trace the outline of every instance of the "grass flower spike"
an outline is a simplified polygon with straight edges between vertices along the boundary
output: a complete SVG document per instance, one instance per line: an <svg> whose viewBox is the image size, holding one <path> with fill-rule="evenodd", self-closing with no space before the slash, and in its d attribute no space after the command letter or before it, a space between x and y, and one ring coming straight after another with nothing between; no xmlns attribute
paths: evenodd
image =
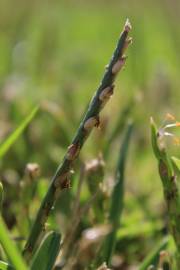
<svg viewBox="0 0 180 270"><path fill-rule="evenodd" d="M70 146L69 146L62 162L59 166L55 174L52 179L50 186L42 202L33 225L23 253L27 260L31 258L40 235L44 229L44 225L57 198L62 188L63 189L69 187L69 172L71 171L74 161L78 156L83 145L93 128L99 126L100 121L99 119L99 115L107 100L112 95L114 86L114 82L117 75L121 68L124 66L126 57L125 58L124 52L127 48L127 44L130 44L128 34L131 29L131 25L127 19L123 31L120 36L118 43L110 62L105 71L105 73L99 86L90 103L87 111L79 126Z"/></svg>

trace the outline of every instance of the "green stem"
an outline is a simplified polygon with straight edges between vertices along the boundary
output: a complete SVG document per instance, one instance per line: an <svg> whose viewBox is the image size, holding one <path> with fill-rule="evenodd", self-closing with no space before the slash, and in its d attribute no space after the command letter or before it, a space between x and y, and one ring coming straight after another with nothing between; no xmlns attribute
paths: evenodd
<svg viewBox="0 0 180 270"><path fill-rule="evenodd" d="M0 269L3 270L15 270L12 266L5 262L1 261L0 262Z"/></svg>
<svg viewBox="0 0 180 270"><path fill-rule="evenodd" d="M22 258L20 253L19 253L17 248L14 244L13 242L9 237L8 231L1 216L0 217L0 242L4 250L12 264L15 268L17 270L26 270L28 269L25 263Z"/></svg>
<svg viewBox="0 0 180 270"><path fill-rule="evenodd" d="M39 108L36 106L30 113L16 129L1 145L0 143L0 159L4 158L3 157L10 148L15 143L18 138L23 132L25 129L29 124L38 112Z"/></svg>
<svg viewBox="0 0 180 270"><path fill-rule="evenodd" d="M131 28L129 21L127 21L123 31L118 42L117 47L109 64L107 68L101 83L93 98L83 119L71 144L68 149L62 162L59 166L53 178L49 188L41 204L25 247L23 253L27 260L30 258L46 221L55 202L57 197L61 190L69 186L69 181L70 173L72 166L73 162L77 157L84 143L94 126L98 126L99 122L99 114L101 110L112 94L114 86L113 85L116 76L119 71L123 66L125 62L125 58L123 54L129 43L130 43L130 39L128 39L128 33Z"/></svg>
<svg viewBox="0 0 180 270"><path fill-rule="evenodd" d="M159 136L160 136L155 124L151 118L151 137L154 153L158 161L159 174L162 182L163 187L164 197L166 202L168 214L170 231L174 239L177 249L177 269L180 269L180 224L179 220L180 214L180 194L179 187L177 181L176 169L173 160L168 154L167 150L164 145L164 147L160 147L159 144Z"/></svg>
<svg viewBox="0 0 180 270"><path fill-rule="evenodd" d="M160 251L164 250L167 247L169 239L168 238L164 238L162 242L161 240L160 243L156 244L156 245L153 251L148 254L148 255L141 264L138 269L141 270L145 270L149 269L148 266L153 265L157 266L159 259L159 255Z"/></svg>
<svg viewBox="0 0 180 270"><path fill-rule="evenodd" d="M179 192L176 176L174 173L172 175L168 175L168 167L167 163L163 160L159 160L159 173L162 181L163 187L164 197L166 202L168 213L169 219L169 223L170 231L173 236L177 249L177 269L180 269L180 224L179 220L180 214L180 197Z"/></svg>

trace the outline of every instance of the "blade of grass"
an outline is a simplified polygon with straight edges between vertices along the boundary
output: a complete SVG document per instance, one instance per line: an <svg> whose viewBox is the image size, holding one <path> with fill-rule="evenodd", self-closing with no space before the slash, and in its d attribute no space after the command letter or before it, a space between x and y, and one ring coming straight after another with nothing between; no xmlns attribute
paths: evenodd
<svg viewBox="0 0 180 270"><path fill-rule="evenodd" d="M0 217L0 242L7 256L16 270L26 270L28 269L20 253L14 243L10 238L8 232L8 231L4 222L1 216Z"/></svg>
<svg viewBox="0 0 180 270"><path fill-rule="evenodd" d="M4 142L0 145L0 158L2 158L13 144L15 143L18 138L23 132L24 130L32 120L36 114L38 110L38 107L35 107L30 113L17 128Z"/></svg>
<svg viewBox="0 0 180 270"><path fill-rule="evenodd" d="M5 262L1 261L0 262L0 270L15 270L12 266Z"/></svg>
<svg viewBox="0 0 180 270"><path fill-rule="evenodd" d="M69 179L71 174L71 170L74 162L78 156L80 151L91 132L94 127L99 125L99 114L102 109L113 93L114 83L116 77L119 71L121 70L125 63L125 59L124 52L127 47L131 41L131 39L128 39L128 34L131 29L130 21L127 21L118 42L117 47L109 64L106 69L104 76L101 83L89 105L88 109L76 133L71 145L69 146L62 162L59 166L55 174L52 179L50 186L41 204L28 239L24 249L23 254L28 261L31 257L33 252L40 235L43 231L44 225L57 198L62 189L68 188L69 184Z"/></svg>
<svg viewBox="0 0 180 270"><path fill-rule="evenodd" d="M51 270L53 267L55 263L57 257L59 253L60 247L60 243L61 237L59 233L53 232L51 232L47 234L43 240L39 248L35 254L32 261L31 270Z"/></svg>
<svg viewBox="0 0 180 270"><path fill-rule="evenodd" d="M119 225L122 212L123 208L124 190L124 174L127 155L127 152L133 127L131 122L128 126L121 145L119 159L117 164L117 168L115 176L115 183L116 183L112 193L110 210L109 215L109 223L112 224L112 230L104 242L102 250L103 250L103 261L104 261L109 265L111 261L111 257L115 247L116 241L116 236Z"/></svg>
<svg viewBox="0 0 180 270"><path fill-rule="evenodd" d="M147 269L150 265L154 265L157 266L159 259L159 255L160 251L165 249L167 247L169 239L168 238L168 237L164 239L160 243L156 245L155 249L146 257L138 269L141 270L147 270Z"/></svg>
<svg viewBox="0 0 180 270"><path fill-rule="evenodd" d="M179 172L180 172L180 161L177 157L173 157L172 155L171 160L172 162L176 171Z"/></svg>
<svg viewBox="0 0 180 270"><path fill-rule="evenodd" d="M0 181L0 213L1 213L3 201L4 194L3 187L2 183Z"/></svg>
<svg viewBox="0 0 180 270"><path fill-rule="evenodd" d="M180 269L180 225L179 221L180 213L180 195L179 186L177 180L177 174L178 164L175 164L175 159L170 157L168 152L164 144L162 144L162 140L164 135L161 135L161 130L164 128L158 129L157 128L152 118L151 117L151 136L152 146L153 150L158 162L159 173L161 180L163 188L164 196L167 207L167 211L169 220L169 225L170 231L174 239L176 245L177 251L177 268ZM161 139L161 144L160 142Z"/></svg>

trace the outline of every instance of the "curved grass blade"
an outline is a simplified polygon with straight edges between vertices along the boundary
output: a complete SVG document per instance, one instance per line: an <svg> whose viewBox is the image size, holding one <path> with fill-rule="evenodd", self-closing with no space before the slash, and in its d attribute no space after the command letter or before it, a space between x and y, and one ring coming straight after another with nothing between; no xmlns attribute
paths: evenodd
<svg viewBox="0 0 180 270"><path fill-rule="evenodd" d="M162 183L165 201L167 206L167 210L169 221L169 228L175 242L177 250L177 268L180 269L180 225L179 221L180 211L180 194L179 185L177 179L179 172L179 163L177 158L172 158L168 153L166 145L162 143L163 138L164 139L166 126L157 129L154 122L151 117L151 138L153 150L158 162L159 173ZM176 123L172 125L176 126Z"/></svg>
<svg viewBox="0 0 180 270"><path fill-rule="evenodd" d="M2 209L3 199L4 195L3 186L1 182L0 183L0 213Z"/></svg>
<svg viewBox="0 0 180 270"><path fill-rule="evenodd" d="M10 238L8 232L8 231L1 216L0 217L0 243L2 246L7 256L16 270L26 270L28 269L20 253L14 243Z"/></svg>
<svg viewBox="0 0 180 270"><path fill-rule="evenodd" d="M110 234L107 237L104 243L103 248L103 261L105 261L109 266L111 259L111 257L115 247L116 241L116 236L119 225L120 219L122 212L123 208L124 186L124 173L128 148L132 131L132 123L128 125L128 126L121 146L119 158L117 165L116 176L115 178L116 182L112 195L110 211L109 216L109 222L112 226L112 230Z"/></svg>
<svg viewBox="0 0 180 270"><path fill-rule="evenodd" d="M12 266L5 262L1 261L0 262L0 270L15 270Z"/></svg>
<svg viewBox="0 0 180 270"><path fill-rule="evenodd" d="M139 268L139 270L147 270L147 269L150 265L154 265L157 266L159 259L159 255L160 251L165 249L166 248L168 244L168 240L170 239L166 238L158 244L155 248L145 259L142 263Z"/></svg>
<svg viewBox="0 0 180 270"><path fill-rule="evenodd" d="M59 253L60 247L60 243L61 237L59 233L54 232L50 232L50 233L46 235L41 244L39 248L35 254L32 261L31 270L51 270L53 267L56 259Z"/></svg>
<svg viewBox="0 0 180 270"><path fill-rule="evenodd" d="M24 130L32 120L36 114L38 110L38 109L37 105L31 112L23 121L11 135L0 145L0 158L2 158L13 144L15 143L18 138L23 132Z"/></svg>
<svg viewBox="0 0 180 270"><path fill-rule="evenodd" d="M179 159L176 157L172 156L171 159L172 162L175 170L179 172L180 172L180 159Z"/></svg>

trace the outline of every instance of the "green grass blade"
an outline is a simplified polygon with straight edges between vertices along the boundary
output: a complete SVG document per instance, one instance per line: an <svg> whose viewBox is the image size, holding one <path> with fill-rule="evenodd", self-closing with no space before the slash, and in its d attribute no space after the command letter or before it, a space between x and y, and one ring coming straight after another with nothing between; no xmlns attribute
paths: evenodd
<svg viewBox="0 0 180 270"><path fill-rule="evenodd" d="M148 266L153 265L157 266L159 258L159 254L161 250L163 250L167 247L168 243L168 238L166 238L164 239L158 244L157 244L155 248L145 259L142 263L139 268L139 270L147 270Z"/></svg>
<svg viewBox="0 0 180 270"><path fill-rule="evenodd" d="M3 195L4 191L3 190L3 186L1 182L0 183L0 213L2 209L3 199Z"/></svg>
<svg viewBox="0 0 180 270"><path fill-rule="evenodd" d="M151 129L151 142L154 153L157 159L161 158L161 152L160 152L157 140L157 136L158 132L156 125L152 117L151 117L150 121Z"/></svg>
<svg viewBox="0 0 180 270"><path fill-rule="evenodd" d="M2 246L7 256L16 270L26 270L28 269L20 253L14 243L10 238L8 232L8 231L1 216L0 217L0 243Z"/></svg>
<svg viewBox="0 0 180 270"><path fill-rule="evenodd" d="M1 261L0 262L0 270L14 270L14 268L12 266L5 262Z"/></svg>
<svg viewBox="0 0 180 270"><path fill-rule="evenodd" d="M116 183L112 195L110 211L109 218L109 223L112 224L112 231L107 237L104 244L103 251L103 261L104 261L109 265L110 263L112 254L115 247L116 241L116 235L119 225L120 219L122 212L123 208L124 186L124 173L128 148L132 131L132 124L128 124L127 130L124 137L120 151L119 159L117 165L116 178L115 176Z"/></svg>
<svg viewBox="0 0 180 270"><path fill-rule="evenodd" d="M180 159L179 159L176 157L172 156L171 159L171 160L173 164L175 169L179 172L180 172Z"/></svg>
<svg viewBox="0 0 180 270"><path fill-rule="evenodd" d="M164 135L161 135L157 129L153 120L151 118L151 137L153 150L158 162L159 174L162 182L165 201L166 201L167 209L169 220L169 225L170 231L173 236L177 249L177 268L180 269L180 225L179 221L180 211L180 196L179 185L176 179L179 172L179 159L170 157L165 145L159 144L159 140L162 140Z"/></svg>
<svg viewBox="0 0 180 270"><path fill-rule="evenodd" d="M38 110L38 109L37 105L31 112L23 121L11 135L0 145L0 158L2 158L6 153L9 149L15 142L18 138L23 132L24 130L32 120L36 114Z"/></svg>
<svg viewBox="0 0 180 270"><path fill-rule="evenodd" d="M32 261L31 270L51 270L53 267L56 259L59 253L60 247L60 243L61 237L59 233L53 232L51 232L47 235L46 235L41 244L39 248L35 254Z"/></svg>

